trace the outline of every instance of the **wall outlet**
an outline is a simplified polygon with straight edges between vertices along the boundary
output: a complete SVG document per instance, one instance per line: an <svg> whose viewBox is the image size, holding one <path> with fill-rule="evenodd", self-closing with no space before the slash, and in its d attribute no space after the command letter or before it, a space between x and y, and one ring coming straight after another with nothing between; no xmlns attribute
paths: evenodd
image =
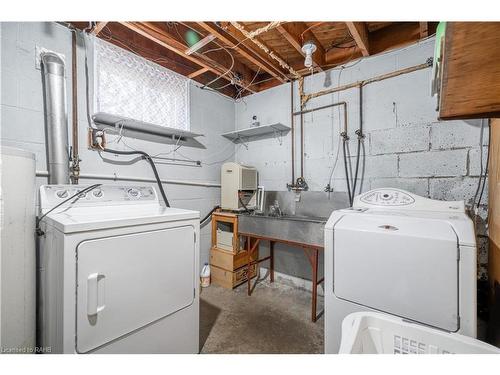
<svg viewBox="0 0 500 375"><path fill-rule="evenodd" d="M35 67L37 70L41 70L41 54L43 53L50 52L54 53L60 57L64 62L66 65L66 62L65 55L39 46L35 46Z"/></svg>

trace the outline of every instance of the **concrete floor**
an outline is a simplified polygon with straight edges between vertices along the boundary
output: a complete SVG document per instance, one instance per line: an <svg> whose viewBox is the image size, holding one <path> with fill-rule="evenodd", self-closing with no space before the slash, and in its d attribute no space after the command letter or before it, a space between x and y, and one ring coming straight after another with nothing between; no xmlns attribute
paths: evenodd
<svg viewBox="0 0 500 375"><path fill-rule="evenodd" d="M295 288L276 282L272 284L267 281L260 281L254 289L252 296L248 297L246 283L233 290L229 290L213 285L202 290L200 297L200 343L201 353L324 353L324 321L322 316L315 324L310 320L311 308L311 292ZM318 313L323 311L323 298L318 296Z"/></svg>

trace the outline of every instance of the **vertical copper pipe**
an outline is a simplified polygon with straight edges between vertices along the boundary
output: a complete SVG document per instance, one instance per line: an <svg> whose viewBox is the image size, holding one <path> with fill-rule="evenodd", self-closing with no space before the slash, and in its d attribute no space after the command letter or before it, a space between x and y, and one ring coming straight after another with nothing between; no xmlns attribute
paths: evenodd
<svg viewBox="0 0 500 375"><path fill-rule="evenodd" d="M77 89L78 91L77 82L77 49L76 30L73 30L72 33L72 156L71 154L72 162L72 175L71 177L74 184L78 184L79 176L79 162L78 139L78 104Z"/></svg>
<svg viewBox="0 0 500 375"><path fill-rule="evenodd" d="M301 113L300 116L300 130L301 136L300 134L301 150L301 173L300 177L304 178L304 120L303 113ZM301 111L305 110L304 109L304 108L301 104Z"/></svg>
<svg viewBox="0 0 500 375"><path fill-rule="evenodd" d="M292 175L291 184L294 184L295 178L295 142L294 121L294 83L293 79L290 83L291 87L291 155Z"/></svg>

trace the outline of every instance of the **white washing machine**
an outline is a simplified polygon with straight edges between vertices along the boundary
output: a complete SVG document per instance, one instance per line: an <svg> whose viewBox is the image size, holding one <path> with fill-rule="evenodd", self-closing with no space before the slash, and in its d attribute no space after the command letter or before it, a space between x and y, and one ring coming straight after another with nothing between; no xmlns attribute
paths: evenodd
<svg viewBox="0 0 500 375"><path fill-rule="evenodd" d="M59 353L199 353L199 212L165 207L160 204L155 188L148 186L129 186L103 185L63 205L43 218L40 226L45 234L40 237L39 279L41 283L39 303L39 344L44 352ZM42 214L87 186L83 185L48 185L40 187L40 202Z"/></svg>
<svg viewBox="0 0 500 375"><path fill-rule="evenodd" d="M386 188L373 190L356 197L352 208L333 211L325 227L325 353L337 353L340 345L342 320L350 313L361 311L379 311L449 332L456 332L476 338L477 315L476 310L476 240L472 221L465 212L464 201L450 202L427 199L402 190Z"/></svg>

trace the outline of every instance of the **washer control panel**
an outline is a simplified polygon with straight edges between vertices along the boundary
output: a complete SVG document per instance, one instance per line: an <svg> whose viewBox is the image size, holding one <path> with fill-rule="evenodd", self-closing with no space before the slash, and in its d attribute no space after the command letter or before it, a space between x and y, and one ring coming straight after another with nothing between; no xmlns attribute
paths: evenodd
<svg viewBox="0 0 500 375"><path fill-rule="evenodd" d="M379 188L364 193L355 197L353 203L353 209L383 209L387 211L391 210L412 211L419 211L450 212L455 212L465 213L465 201L444 201L431 199L424 197L396 188Z"/></svg>
<svg viewBox="0 0 500 375"><path fill-rule="evenodd" d="M158 203L158 197L154 186L139 186L101 185L91 190L78 195L68 203L77 206L88 206L132 204L137 204ZM45 185L40 187L40 205L42 209L49 208L54 206L92 185Z"/></svg>
<svg viewBox="0 0 500 375"><path fill-rule="evenodd" d="M405 192L399 190L387 189L376 189L378 190L373 190L363 195L361 195L360 200L364 203L371 204L379 206L405 206L413 204L415 200L411 195Z"/></svg>

